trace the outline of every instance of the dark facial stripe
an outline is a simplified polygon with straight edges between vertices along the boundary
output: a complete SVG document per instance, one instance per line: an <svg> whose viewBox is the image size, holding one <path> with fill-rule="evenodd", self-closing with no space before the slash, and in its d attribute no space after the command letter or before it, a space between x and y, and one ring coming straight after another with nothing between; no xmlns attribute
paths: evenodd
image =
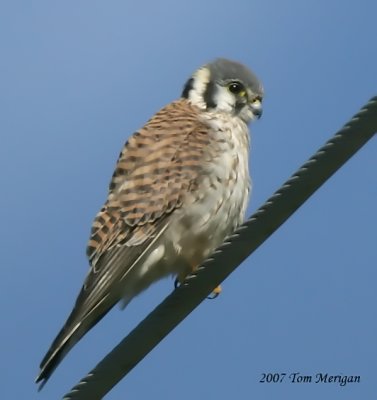
<svg viewBox="0 0 377 400"><path fill-rule="evenodd" d="M216 87L213 81L210 81L207 85L206 89L203 95L203 99L208 109L209 108L216 108L217 105L214 99L216 91Z"/></svg>
<svg viewBox="0 0 377 400"><path fill-rule="evenodd" d="M194 79L192 78L190 78L186 83L183 90L181 97L182 95L182 97L187 99L189 96L189 92L193 89L193 85Z"/></svg>

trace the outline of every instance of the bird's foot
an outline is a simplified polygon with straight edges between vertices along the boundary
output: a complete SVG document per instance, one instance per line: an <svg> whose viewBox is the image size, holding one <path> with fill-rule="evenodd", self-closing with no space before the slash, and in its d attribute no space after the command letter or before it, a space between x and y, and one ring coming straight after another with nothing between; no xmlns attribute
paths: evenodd
<svg viewBox="0 0 377 400"><path fill-rule="evenodd" d="M207 298L208 299L212 299L210 300L217 298L222 291L221 285L220 285L218 286L217 286Z"/></svg>
<svg viewBox="0 0 377 400"><path fill-rule="evenodd" d="M222 291L221 285L220 285L218 286L217 286L207 298L208 299L212 299L210 300L217 298ZM181 280L177 277L174 282L174 288L176 289L182 284Z"/></svg>
<svg viewBox="0 0 377 400"><path fill-rule="evenodd" d="M176 277L174 281L174 288L177 289L181 284L181 283L178 277Z"/></svg>

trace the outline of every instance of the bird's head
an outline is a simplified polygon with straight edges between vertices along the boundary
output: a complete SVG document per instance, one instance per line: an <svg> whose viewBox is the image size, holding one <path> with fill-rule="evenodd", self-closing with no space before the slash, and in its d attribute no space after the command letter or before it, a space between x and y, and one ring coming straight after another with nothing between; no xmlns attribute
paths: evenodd
<svg viewBox="0 0 377 400"><path fill-rule="evenodd" d="M186 83L182 95L183 98L187 98L190 102L203 110L225 112L239 117L246 123L261 116L262 110L263 87L257 77L246 67L240 63L221 58L205 65L196 71Z"/></svg>

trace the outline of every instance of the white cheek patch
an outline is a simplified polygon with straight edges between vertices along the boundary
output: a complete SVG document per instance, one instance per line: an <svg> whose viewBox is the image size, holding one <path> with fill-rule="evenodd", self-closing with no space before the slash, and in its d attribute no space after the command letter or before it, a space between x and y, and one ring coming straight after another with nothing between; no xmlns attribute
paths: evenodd
<svg viewBox="0 0 377 400"><path fill-rule="evenodd" d="M230 93L228 89L224 87L218 86L214 97L214 101L216 105L216 109L219 110L231 113L235 110L235 97Z"/></svg>

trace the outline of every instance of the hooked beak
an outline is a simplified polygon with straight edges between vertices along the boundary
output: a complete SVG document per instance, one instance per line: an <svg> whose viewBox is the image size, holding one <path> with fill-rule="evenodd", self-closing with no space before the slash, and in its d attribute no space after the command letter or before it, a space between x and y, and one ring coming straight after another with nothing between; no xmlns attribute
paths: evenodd
<svg viewBox="0 0 377 400"><path fill-rule="evenodd" d="M250 102L250 108L254 116L259 119L262 115L263 112L262 105L261 101L258 99L254 99L254 100Z"/></svg>

